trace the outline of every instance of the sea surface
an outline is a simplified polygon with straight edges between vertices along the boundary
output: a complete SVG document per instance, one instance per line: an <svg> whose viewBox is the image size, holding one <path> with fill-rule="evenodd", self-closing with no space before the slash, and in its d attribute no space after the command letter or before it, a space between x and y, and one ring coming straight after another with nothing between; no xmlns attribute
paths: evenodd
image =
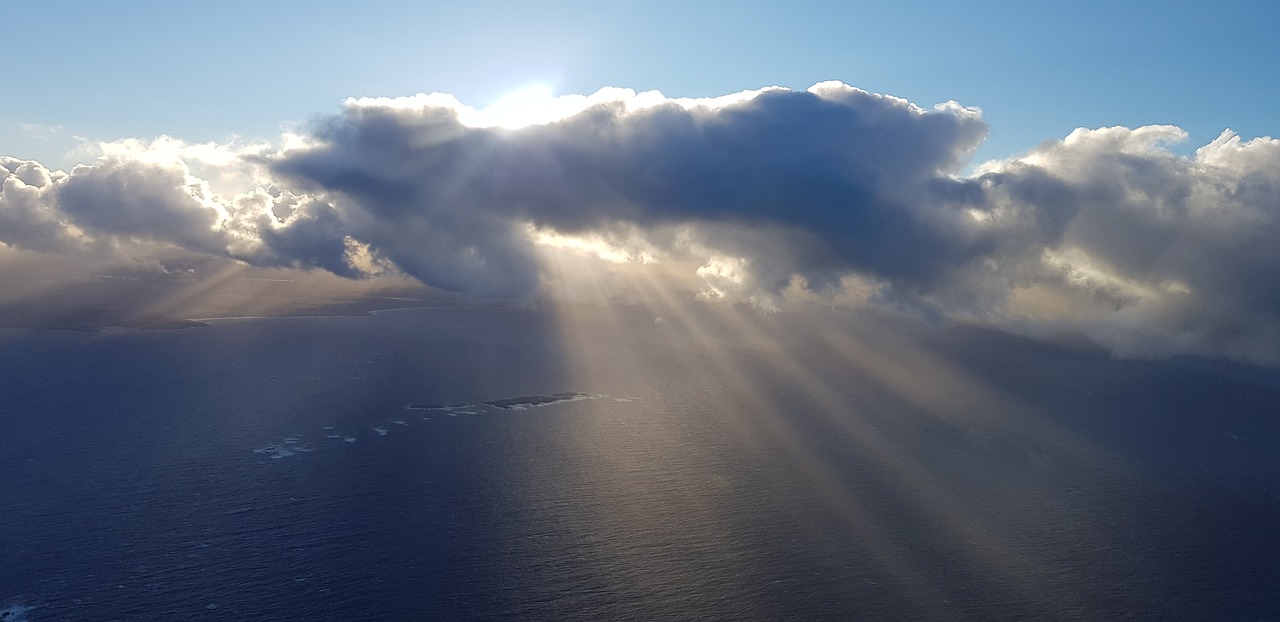
<svg viewBox="0 0 1280 622"><path fill-rule="evenodd" d="M642 309L490 308L395 309L366 316L222 319L182 330L0 331L0 614L5 622L59 620L850 620L859 619L1280 620L1280 376L1273 370L1201 360L1119 361L1086 346L1052 345L966 327L914 327L883 318L763 316L746 310L698 310L667 317Z"/></svg>

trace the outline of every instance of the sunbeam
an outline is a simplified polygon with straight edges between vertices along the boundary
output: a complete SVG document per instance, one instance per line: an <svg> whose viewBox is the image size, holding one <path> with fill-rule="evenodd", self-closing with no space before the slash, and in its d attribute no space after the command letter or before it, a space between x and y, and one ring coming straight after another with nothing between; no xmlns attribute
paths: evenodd
<svg viewBox="0 0 1280 622"><path fill-rule="evenodd" d="M663 476L644 460L646 444L667 443L697 454L707 438L683 435L672 423L691 416L733 438L745 464L763 469L780 453L800 477L788 485L817 492L812 505L790 517L816 539L847 542L859 565L889 583L926 617L945 617L951 604L974 592L1046 617L1057 611L1086 609L1089 603L1052 586L1073 562L1073 542L1104 542L1119 537L1111 513L1091 514L1106 495L1073 495L1058 487L1062 479L1089 472L1122 488L1138 476L1106 451L1047 419L1039 406L1008 397L924 347L902 320L843 310L796 307L772 316L747 307L710 305L694 300L693 284L677 287L653 267L604 262L571 245L556 245L539 254L553 293L544 303L556 319L575 386L625 388L659 408L680 415L636 430L633 447L596 449L605 481ZM1020 492L1037 503L1057 504L1066 521L1026 527L1031 506L1018 510ZM730 508L717 509L720 491L713 488L697 507L715 522L734 520ZM1021 464L1028 470L983 482L971 479L1002 463ZM994 501L1011 507L1010 516L991 516L985 507ZM923 439L942 440L942 454L924 453ZM603 443L588 427L580 432L585 443ZM704 387L696 393L672 389L691 382ZM707 464L705 478L724 477ZM617 508L637 521L643 513ZM824 563L849 561L838 554Z"/></svg>

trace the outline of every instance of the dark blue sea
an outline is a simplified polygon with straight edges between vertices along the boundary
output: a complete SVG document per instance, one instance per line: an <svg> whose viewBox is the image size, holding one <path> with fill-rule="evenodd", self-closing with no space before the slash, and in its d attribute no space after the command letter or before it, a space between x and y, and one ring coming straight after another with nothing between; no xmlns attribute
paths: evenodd
<svg viewBox="0 0 1280 622"><path fill-rule="evenodd" d="M1275 370L1203 360L1122 361L1082 344L1043 343L964 326L922 327L905 321L828 313L764 315L743 309L695 309L667 317L646 309L488 308L399 309L365 316L221 319L183 330L3 331L0 335L0 612L5 622L59 620L1280 620L1280 377Z"/></svg>

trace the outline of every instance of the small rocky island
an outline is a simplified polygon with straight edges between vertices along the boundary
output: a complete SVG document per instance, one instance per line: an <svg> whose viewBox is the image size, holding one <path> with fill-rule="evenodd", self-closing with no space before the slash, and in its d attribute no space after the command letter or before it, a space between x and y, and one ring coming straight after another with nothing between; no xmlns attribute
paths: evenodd
<svg viewBox="0 0 1280 622"><path fill-rule="evenodd" d="M483 402L486 405L509 410L514 410L538 406L543 406L556 403L591 398L593 395L577 392L561 392L546 396L526 396Z"/></svg>

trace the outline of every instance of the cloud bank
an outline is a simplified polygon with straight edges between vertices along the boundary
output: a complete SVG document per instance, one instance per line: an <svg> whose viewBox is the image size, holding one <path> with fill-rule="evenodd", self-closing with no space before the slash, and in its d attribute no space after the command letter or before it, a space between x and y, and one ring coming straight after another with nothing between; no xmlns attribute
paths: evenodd
<svg viewBox="0 0 1280 622"><path fill-rule="evenodd" d="M608 259L694 260L705 297L778 307L800 298L920 310L939 317L972 319L1029 331L1080 331L1124 356L1195 353L1275 363L1280 357L1280 140L1243 140L1229 131L1186 158L1168 150L1186 134L1174 126L1081 129L1008 160L984 163L970 176L959 175L988 131L979 111L950 102L929 108L837 83L821 83L804 92L772 88L701 100L668 99L656 93L607 88L591 96L526 98L477 111L446 95L347 100L339 113L270 145L195 145L169 138L103 144L97 161L66 173L12 157L0 158L0 241L11 247L94 260L127 258L163 266L186 257L228 257L258 266L321 269L349 278L398 271L438 289L485 297L516 298L534 295L543 279L537 248L548 241L595 240L589 247Z"/></svg>

